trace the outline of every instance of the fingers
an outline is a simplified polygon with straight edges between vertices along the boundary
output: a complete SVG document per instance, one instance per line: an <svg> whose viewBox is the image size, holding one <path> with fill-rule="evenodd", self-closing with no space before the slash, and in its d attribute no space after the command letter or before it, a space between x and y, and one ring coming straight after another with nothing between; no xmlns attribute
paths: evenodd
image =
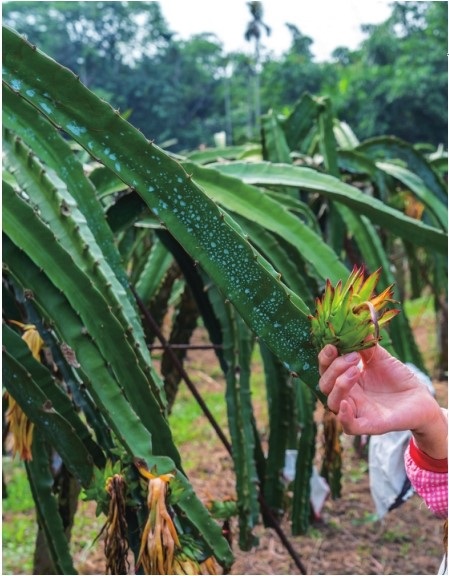
<svg viewBox="0 0 449 576"><path fill-rule="evenodd" d="M319 354L319 365L321 377L319 383L319 387L324 394L329 395L333 388L338 378L351 367L357 365L360 360L360 355L355 352L345 355L337 357L337 352L335 347L326 346ZM331 348L331 350L326 349Z"/></svg>
<svg viewBox="0 0 449 576"><path fill-rule="evenodd" d="M360 351L360 354L365 365L389 355L387 351L377 344L376 344L370 348L365 349Z"/></svg>
<svg viewBox="0 0 449 576"><path fill-rule="evenodd" d="M354 427L355 420L356 416L354 408L348 400L342 400L340 404L340 408L338 413L338 417L343 429L345 433L351 434Z"/></svg>
<svg viewBox="0 0 449 576"><path fill-rule="evenodd" d="M320 351L318 355L319 367L319 372L321 376L325 372L332 362L336 359L338 355L338 351L336 347L330 344L328 344Z"/></svg>
<svg viewBox="0 0 449 576"><path fill-rule="evenodd" d="M364 364L368 364L373 362L377 363L390 362L394 360L394 357L384 348L380 344L376 343L375 345L370 348L364 349L359 352L363 360Z"/></svg>
<svg viewBox="0 0 449 576"><path fill-rule="evenodd" d="M367 433L367 423L365 418L361 417L357 417L357 411L355 403L352 399L348 398L341 401L338 414L338 418L342 426L344 432L347 434L355 435Z"/></svg>
<svg viewBox="0 0 449 576"><path fill-rule="evenodd" d="M360 371L357 365L350 365L337 377L328 395L327 404L332 411L339 414L342 401L347 400L350 393L355 384L357 383L360 377Z"/></svg>

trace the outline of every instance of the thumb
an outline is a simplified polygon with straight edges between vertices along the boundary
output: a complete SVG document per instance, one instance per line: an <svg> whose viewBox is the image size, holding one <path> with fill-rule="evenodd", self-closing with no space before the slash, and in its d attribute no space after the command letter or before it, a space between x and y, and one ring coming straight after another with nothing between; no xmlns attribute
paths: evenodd
<svg viewBox="0 0 449 576"><path fill-rule="evenodd" d="M368 364L374 361L385 361L391 357L390 353L383 347L376 343L375 345L369 348L363 350L359 352L362 358L364 364Z"/></svg>
<svg viewBox="0 0 449 576"><path fill-rule="evenodd" d="M356 416L354 406L349 403L348 400L342 400L339 408L338 417L345 433L354 434L354 430L356 422Z"/></svg>
<svg viewBox="0 0 449 576"><path fill-rule="evenodd" d="M384 432L378 432L375 425L365 416L361 415L357 416L357 410L355 404L347 400L342 400L338 416L344 432L351 435L372 434L378 434Z"/></svg>

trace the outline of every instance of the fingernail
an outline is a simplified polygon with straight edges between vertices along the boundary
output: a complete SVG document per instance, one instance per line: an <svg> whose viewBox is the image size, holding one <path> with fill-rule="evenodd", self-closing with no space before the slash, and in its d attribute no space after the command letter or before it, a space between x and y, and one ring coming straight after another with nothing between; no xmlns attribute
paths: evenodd
<svg viewBox="0 0 449 576"><path fill-rule="evenodd" d="M352 352L344 356L346 361L346 362L351 363L359 359L359 354L356 352Z"/></svg>
<svg viewBox="0 0 449 576"><path fill-rule="evenodd" d="M333 355L333 350L330 346L326 346L323 351L325 356L329 358L331 358Z"/></svg>
<svg viewBox="0 0 449 576"><path fill-rule="evenodd" d="M351 366L346 372L346 376L349 380L350 379L354 378L359 375L359 371L357 367L355 366Z"/></svg>

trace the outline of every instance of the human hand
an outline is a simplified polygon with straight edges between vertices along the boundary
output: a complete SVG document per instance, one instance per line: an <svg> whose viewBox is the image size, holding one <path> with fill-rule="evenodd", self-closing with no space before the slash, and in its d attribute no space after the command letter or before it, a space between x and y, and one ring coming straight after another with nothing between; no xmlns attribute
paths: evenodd
<svg viewBox="0 0 449 576"><path fill-rule="evenodd" d="M429 455L435 458L443 458L447 456L447 422L438 404L429 391L426 385L405 365L378 344L369 349L341 356L333 345L326 345L318 355L320 375L319 386L322 392L327 395L328 408L337 414L345 432L351 434L382 434L390 431L411 430L419 447Z"/></svg>

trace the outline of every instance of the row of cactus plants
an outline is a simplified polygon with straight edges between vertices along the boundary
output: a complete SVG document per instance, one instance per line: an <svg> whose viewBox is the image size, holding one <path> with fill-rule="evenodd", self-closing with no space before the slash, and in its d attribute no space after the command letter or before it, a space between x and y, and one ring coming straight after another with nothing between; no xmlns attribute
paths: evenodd
<svg viewBox="0 0 449 576"><path fill-rule="evenodd" d="M315 443L314 405L326 399L317 392L317 351L311 337L309 316L326 279L334 283L348 275L350 265L363 261L370 270L382 266L381 290L396 281L388 256L392 237L425 252L435 293L444 293L444 271L447 247L446 190L441 174L441 156L430 158L404 142L386 137L360 144L348 127L333 118L329 100L305 96L287 117L270 113L262 118L262 145L199 151L176 158L155 145L82 84L77 77L6 27L3 32L4 59L3 98L4 364L4 386L34 427L29 476L56 573L75 573L49 484L49 449L56 450L67 469L107 516L105 549L108 571L127 570L128 547L133 551L138 570L171 573L178 570L213 571L215 561L227 569L233 562L233 554L216 521L195 493L185 473L167 419L179 379L167 382L173 369L167 356L162 375L156 370L148 347L156 335L142 320L135 296L161 321L175 290L182 293L172 336L187 344L199 316L205 324L226 378L226 400L235 472L240 548L247 549L254 545L253 526L259 521L261 494L268 508L281 515L286 487L281 480L285 449L300 447L292 504L294 534L307 531L309 516L308 494ZM250 398L251 358L257 337L266 374L270 432L265 456ZM395 319L383 341L403 360L424 367L404 312ZM398 185L405 189L426 208L420 221L389 205ZM28 336L37 330L48 359L41 363L26 345ZM164 540L154 543L155 522L164 520ZM338 495L339 471L333 492Z"/></svg>

